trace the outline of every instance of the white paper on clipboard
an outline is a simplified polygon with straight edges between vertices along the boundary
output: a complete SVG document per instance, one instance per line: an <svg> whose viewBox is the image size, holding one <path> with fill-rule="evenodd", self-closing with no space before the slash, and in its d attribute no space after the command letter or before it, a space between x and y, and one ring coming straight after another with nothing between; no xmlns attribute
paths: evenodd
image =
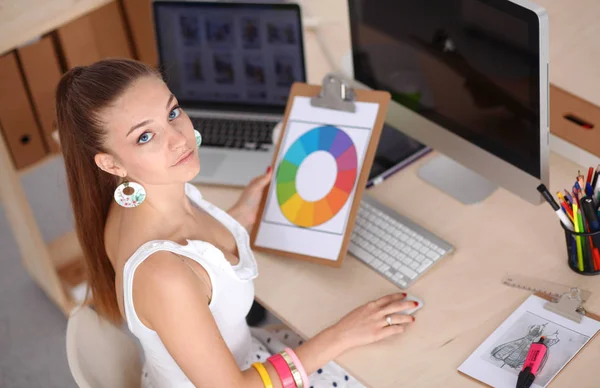
<svg viewBox="0 0 600 388"><path fill-rule="evenodd" d="M338 258L342 246L356 187L378 112L380 104L367 102L355 102L356 111L352 113L311 106L309 97L296 96L294 100L275 165L275 169L256 236L255 245L267 248L307 255L334 261ZM324 204L328 204L331 214L327 214ZM356 171L351 183L352 170Z"/></svg>

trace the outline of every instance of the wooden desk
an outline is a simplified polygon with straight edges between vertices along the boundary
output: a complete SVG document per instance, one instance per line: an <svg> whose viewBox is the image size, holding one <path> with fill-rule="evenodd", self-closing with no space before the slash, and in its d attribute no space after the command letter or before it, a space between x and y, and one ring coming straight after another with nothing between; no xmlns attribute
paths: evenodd
<svg viewBox="0 0 600 388"><path fill-rule="evenodd" d="M527 296L527 292L510 288L501 284L502 277L507 271L589 289L594 294L586 305L590 311L600 312L600 278L575 275L567 266L564 236L555 215L548 205L533 206L501 188L480 205L465 206L418 178L415 171L432 155L406 169L367 193L452 243L456 249L454 255L443 259L407 291L422 298L426 306L416 314L416 323L402 336L348 352L337 360L349 372L368 386L380 388L417 387L478 387L478 383L458 374L456 369L503 320L510 315ZM256 253L260 275L256 281L256 298L268 309L304 337L310 337L332 324L355 307L385 294L400 291L397 287L351 256L346 258L341 268L337 269ZM600 365L600 340L595 340L555 380L552 387L570 387L577 380L579 388L597 386L597 372L594 366ZM566 187L580 167L556 155L551 156L551 192ZM237 199L240 190L199 186L205 198L226 209Z"/></svg>
<svg viewBox="0 0 600 388"><path fill-rule="evenodd" d="M457 368L502 321L512 313L529 293L503 286L500 281L505 273L511 272L582 287L592 291L592 299L585 305L593 312L600 313L600 278L575 275L567 266L564 236L555 215L548 205L533 206L501 188L481 205L465 206L419 179L415 173L420 165L435 155L431 155L399 173L382 184L366 192L453 244L456 249L455 255L445 258L411 287L408 292L424 299L425 305L417 314L416 323L402 336L350 351L336 360L354 376L370 387L379 388L418 387L479 387L478 383L458 374ZM383 295L400 291L392 283L349 255L340 269L328 268L303 262L257 253L260 275L256 281L256 297L262 304L303 337L310 337L332 324L356 306ZM349 49L346 2L302 0L304 15L317 18L325 23L319 28L323 43L337 59ZM579 388L597 386L597 373L594 366L600 365L600 340L595 340L553 382L552 387L571 387L576 380ZM321 53L314 33L306 32L305 39L309 83L319 83L326 72L331 70ZM574 174L581 167L553 153L551 160L551 192L571 186ZM226 209L236 201L240 191L236 189L199 186L205 198Z"/></svg>

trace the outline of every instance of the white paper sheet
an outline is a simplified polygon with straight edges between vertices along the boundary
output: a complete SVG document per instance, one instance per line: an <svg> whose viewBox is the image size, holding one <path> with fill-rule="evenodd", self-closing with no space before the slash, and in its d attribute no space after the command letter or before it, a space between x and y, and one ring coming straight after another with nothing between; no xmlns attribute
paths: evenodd
<svg viewBox="0 0 600 388"><path fill-rule="evenodd" d="M547 310L543 306L547 301L534 295L532 295L495 330L469 357L458 369L460 371L491 386L498 388L514 388L528 350L531 343L539 340L542 335L546 337L546 343L548 347L548 359L536 378L532 386L534 388L546 387L562 369L600 329L600 322L586 317L579 324Z"/></svg>
<svg viewBox="0 0 600 388"><path fill-rule="evenodd" d="M379 108L377 103L356 102L356 112L352 113L312 107L308 97L295 97L278 156L265 207L259 226L255 243L258 246L321 258L335 261L339 255L347 225L348 218L354 198L356 183L360 174ZM341 208L325 221L312 226L300 226L283 210L285 201L278 198L278 170L287 153L303 135L323 126L333 127L343 135L347 135L356 152L356 176L353 186L347 191L349 195ZM307 144L308 151L297 158L297 172L294 180L296 193L306 202L316 202L323 198L327 198L335 183L341 169L334 151L335 146L331 144L331 153L323 150L311 151ZM316 131L320 134L319 143L324 140L323 132Z"/></svg>

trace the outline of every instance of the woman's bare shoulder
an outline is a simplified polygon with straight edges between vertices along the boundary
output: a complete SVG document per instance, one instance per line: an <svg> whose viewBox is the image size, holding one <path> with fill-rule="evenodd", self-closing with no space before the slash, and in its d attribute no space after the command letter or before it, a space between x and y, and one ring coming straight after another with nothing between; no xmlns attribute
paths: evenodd
<svg viewBox="0 0 600 388"><path fill-rule="evenodd" d="M110 208L105 226L105 248L108 255L115 264L124 264L128 258L132 256L139 247L148 242L156 239L163 238L165 234L162 235L154 223L142 214L135 214L131 211L136 209L125 209L113 203ZM130 215L124 212L130 211Z"/></svg>
<svg viewBox="0 0 600 388"><path fill-rule="evenodd" d="M170 251L161 250L151 254L137 267L133 283L134 301L138 316L145 325L152 329L152 326L147 318L156 306L156 298L173 299L181 300L181 293L193 288L201 295L201 299L210 300L212 286L207 272L200 264ZM107 253L116 269L118 285L122 280L123 268L131 256L144 244L154 240L169 239L169 233L150 219L135 214L128 209L122 208L117 205L110 208L105 227L105 245Z"/></svg>
<svg viewBox="0 0 600 388"><path fill-rule="evenodd" d="M210 279L202 267L197 268L183 257L169 251L160 250L149 255L137 268L132 287L133 300L138 317L149 329L156 330L154 324L162 313L178 305L189 306L191 301L195 303L202 302L209 305L212 292Z"/></svg>
<svg viewBox="0 0 600 388"><path fill-rule="evenodd" d="M115 265L122 268L131 256L143 245L151 241L158 240L177 240L170 231L166 230L159 224L146 217L126 213L129 209L124 209L117 206L109 212L105 228L105 244L107 253ZM207 277L205 269L198 263L186 257L166 251L161 251L160 255L155 253L148 256L144 262L144 267L151 272L155 270L160 273L169 269L161 267L164 266L178 268L182 261L186 263L185 268L191 267L197 274L201 274L203 278ZM179 257L178 261L165 260L165 258L172 258Z"/></svg>

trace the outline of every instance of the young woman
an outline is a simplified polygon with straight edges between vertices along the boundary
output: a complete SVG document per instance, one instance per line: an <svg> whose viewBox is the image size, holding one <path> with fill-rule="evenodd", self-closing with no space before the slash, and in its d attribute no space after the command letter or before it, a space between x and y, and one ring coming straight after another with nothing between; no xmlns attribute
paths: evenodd
<svg viewBox="0 0 600 388"><path fill-rule="evenodd" d="M270 170L250 183L234 206L226 212L205 201L198 190L188 183L200 170L197 142L199 135L156 70L134 60L103 60L90 66L73 68L61 78L56 97L57 120L78 236L85 254L89 283L96 311L118 325L124 320L143 348L145 359L143 384L148 387L243 387L350 386L359 384L330 361L348 349L371 343L401 332L414 318L396 313L414 307L414 302L404 301L405 294L388 295L359 307L311 339L303 342L296 337L293 346L289 332L272 339L265 331L250 330L245 319L254 298L253 280L257 275L256 263L250 249L247 231L255 222L259 200L271 177Z"/></svg>

